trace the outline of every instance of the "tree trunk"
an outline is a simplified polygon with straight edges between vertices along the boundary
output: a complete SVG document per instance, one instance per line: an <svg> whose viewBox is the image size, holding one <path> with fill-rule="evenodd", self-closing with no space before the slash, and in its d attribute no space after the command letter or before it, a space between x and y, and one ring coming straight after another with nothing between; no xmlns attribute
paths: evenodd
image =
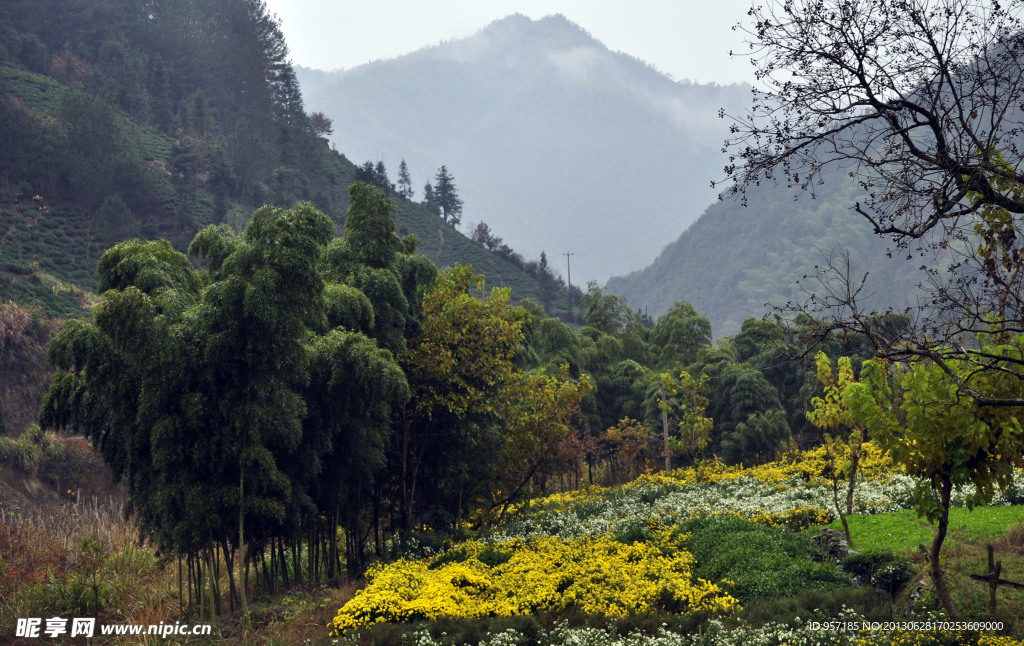
<svg viewBox="0 0 1024 646"><path fill-rule="evenodd" d="M233 613L236 608L241 606L240 598L236 596L239 592L235 582L234 569L234 550L229 548L227 539L223 539L220 546L224 555L225 563L225 568L228 576L229 584L229 608Z"/></svg>
<svg viewBox="0 0 1024 646"><path fill-rule="evenodd" d="M179 612L180 614L184 614L185 608L183 602L182 568L182 559L180 553L177 558L178 562L178 590Z"/></svg>
<svg viewBox="0 0 1024 646"><path fill-rule="evenodd" d="M239 562L239 580L241 583L242 577L242 573L241 568L243 568L245 543L244 540L244 468L240 468L239 499L238 540L238 548L240 557ZM248 612L246 593L243 585L238 588L240 604L243 614L247 614ZM231 573L229 568L229 582L234 583L231 580Z"/></svg>
<svg viewBox="0 0 1024 646"><path fill-rule="evenodd" d="M949 509L952 484L950 479L947 475L941 482L940 495L940 502L941 512L935 536L929 553L930 575L936 588L936 592L951 620L960 622L960 618L946 585L940 563L940 552L948 527Z"/></svg>
<svg viewBox="0 0 1024 646"><path fill-rule="evenodd" d="M851 515L853 511L853 506L854 492L856 484L856 477L859 466L859 461L861 456L862 444L858 443L855 448L851 446L851 463L846 502L846 514Z"/></svg>
<svg viewBox="0 0 1024 646"><path fill-rule="evenodd" d="M377 558L381 558L380 524L381 487L381 484L375 485L374 498L373 515L375 554Z"/></svg>
<svg viewBox="0 0 1024 646"><path fill-rule="evenodd" d="M411 526L411 515L409 511L409 507L410 503L408 493L408 465L410 438L410 422L406 419L403 426L400 455L401 467L400 490L400 544L403 550L404 550Z"/></svg>
<svg viewBox="0 0 1024 646"><path fill-rule="evenodd" d="M289 578L287 570L287 562L284 544L284 539L280 538L278 541L279 559L278 559L281 565L281 573L285 587L289 586ZM277 591L275 581L275 592Z"/></svg>
<svg viewBox="0 0 1024 646"><path fill-rule="evenodd" d="M838 491L838 483L833 479L832 488L834 505L840 518L845 534L848 547L853 547L852 538L848 523L847 516L839 502Z"/></svg>
<svg viewBox="0 0 1024 646"><path fill-rule="evenodd" d="M411 482L409 489L408 507L406 511L408 515L406 522L407 528L411 528L412 513L412 509L414 502L419 468L422 463L423 454L425 453L426 445L424 444L421 448L412 466Z"/></svg>
<svg viewBox="0 0 1024 646"><path fill-rule="evenodd" d="M217 603L215 585L215 576L213 568L213 564L209 547L205 551L204 557L207 582L210 588L209 599L209 608L211 621L217 617Z"/></svg>

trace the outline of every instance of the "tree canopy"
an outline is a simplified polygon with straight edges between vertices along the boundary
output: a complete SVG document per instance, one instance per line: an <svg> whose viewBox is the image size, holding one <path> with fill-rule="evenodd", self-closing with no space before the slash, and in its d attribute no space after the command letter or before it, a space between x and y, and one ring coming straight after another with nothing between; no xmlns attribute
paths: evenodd
<svg viewBox="0 0 1024 646"><path fill-rule="evenodd" d="M749 114L734 120L727 176L735 182L726 192L740 196L753 187L772 180L813 193L834 168L854 178L863 190L852 206L881 235L889 236L898 255L926 257L924 287L930 294L914 312L913 323L895 330L874 326L864 300L871 288L845 266L826 266L819 275L824 285L795 309L824 315L824 329L842 328L865 333L878 350L891 357L925 356L945 369L963 393L988 404L1020 406L1024 399L1016 395L999 398L968 386L951 366L957 360L972 360L980 369L1021 371L1024 365L1009 357L988 356L963 338L1000 329L1008 335L1020 329L1023 319L1020 215L1024 213L1021 137L1024 120L1024 39L1020 38L1023 2L974 2L970 0L828 1L801 0L755 6L742 29L748 34L757 76L763 85Z"/></svg>
<svg viewBox="0 0 1024 646"><path fill-rule="evenodd" d="M937 524L935 538L928 553L932 578L939 596L951 617L958 616L944 581L939 553L947 531L952 488L971 483L975 491L967 500L969 506L990 502L996 488L1003 489L1012 481L1014 469L1024 466L1024 457L1020 450L1024 432L1015 411L1009 408L985 406L974 399L962 396L959 385L946 371L951 368L960 380L986 383L974 385L994 394L1016 392L1020 384L1015 374L996 371L978 371L970 360L951 361L943 367L927 360L904 364L873 360L864 363L860 382L849 383L844 393L844 400L853 416L908 474L920 479L922 486L914 496L918 511ZM1024 339L1017 337L1009 344L1000 344L987 337L980 340L980 348L987 353L1020 357L1024 348Z"/></svg>

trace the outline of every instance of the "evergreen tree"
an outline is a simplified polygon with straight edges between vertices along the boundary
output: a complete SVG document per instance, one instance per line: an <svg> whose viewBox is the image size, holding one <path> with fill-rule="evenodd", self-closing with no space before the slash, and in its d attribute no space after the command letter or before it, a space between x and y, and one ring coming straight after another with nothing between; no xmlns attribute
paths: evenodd
<svg viewBox="0 0 1024 646"><path fill-rule="evenodd" d="M433 187L428 181L424 186L424 195L423 204L429 207L440 215L440 208L437 202Z"/></svg>
<svg viewBox="0 0 1024 646"><path fill-rule="evenodd" d="M400 163L398 174L398 179L397 183L398 195L407 200L410 200L413 196L414 192L412 188L410 175L407 165L403 157Z"/></svg>
<svg viewBox="0 0 1024 646"><path fill-rule="evenodd" d="M333 134L333 120L325 115L323 112L314 112L309 117L310 121L310 125L314 134L318 137L326 137Z"/></svg>
<svg viewBox="0 0 1024 646"><path fill-rule="evenodd" d="M395 188L394 184L390 182L386 168L386 167L383 161L378 161L374 169L375 180L375 185L382 189L388 197L392 196L395 192Z"/></svg>
<svg viewBox="0 0 1024 646"><path fill-rule="evenodd" d="M544 306L545 310L549 309L553 300L557 295L558 289L556 278L548 263L546 252L542 251L539 262L537 278L541 292L541 299Z"/></svg>
<svg viewBox="0 0 1024 646"><path fill-rule="evenodd" d="M433 200L440 209L441 215L445 222L455 226L461 221L463 202L459 197L453 178L447 170L446 166L442 165L435 176L435 184L433 188Z"/></svg>

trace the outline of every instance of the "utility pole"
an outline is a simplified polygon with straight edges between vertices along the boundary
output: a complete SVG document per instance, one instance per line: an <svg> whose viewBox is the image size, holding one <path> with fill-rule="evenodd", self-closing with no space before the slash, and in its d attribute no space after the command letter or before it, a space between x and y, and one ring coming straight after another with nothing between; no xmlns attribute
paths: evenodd
<svg viewBox="0 0 1024 646"><path fill-rule="evenodd" d="M663 435L663 447L665 462L665 471L671 471L671 454L669 444L668 420L667 411L668 406L667 401L667 394L664 381L661 384L662 413Z"/></svg>
<svg viewBox="0 0 1024 646"><path fill-rule="evenodd" d="M565 252L561 255L567 256L567 277L568 287L567 291L569 316L570 322L572 319L572 304L571 281L571 266L570 257L575 253Z"/></svg>

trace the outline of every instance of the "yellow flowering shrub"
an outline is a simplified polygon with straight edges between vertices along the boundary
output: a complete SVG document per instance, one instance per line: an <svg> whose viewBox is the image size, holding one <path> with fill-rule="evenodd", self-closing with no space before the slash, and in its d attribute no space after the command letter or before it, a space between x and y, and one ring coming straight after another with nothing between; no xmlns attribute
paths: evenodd
<svg viewBox="0 0 1024 646"><path fill-rule="evenodd" d="M720 482L730 482L745 478L750 478L769 485L780 485L794 481L802 481L810 483L826 483L830 481L825 477L827 467L824 446L802 452L795 452L780 460L752 467L729 466L719 462L706 463L698 467L687 467L667 472L644 474L622 487L626 489L642 486L712 484ZM885 480L894 473L901 473L902 469L896 464L872 442L864 442L859 470L865 479L876 480Z"/></svg>
<svg viewBox="0 0 1024 646"><path fill-rule="evenodd" d="M460 544L459 552L467 557L460 562L446 562L442 559L403 560L372 568L367 574L368 584L339 611L332 624L336 633L378 622L397 622L444 617L473 618L492 615L505 616L529 614L541 609L558 610L572 607L586 613L619 616L650 611L660 603L671 603L673 607L727 614L739 609L738 601L715 584L693 577L694 558L677 546L683 535L669 530L656 542L624 544L607 537L563 541L552 536L531 541L513 541L492 547L512 554L505 562L489 566L478 558L488 546L472 541Z"/></svg>
<svg viewBox="0 0 1024 646"><path fill-rule="evenodd" d="M778 512L765 512L757 514L750 518L754 522L783 527L793 531L802 531L813 526L827 525L834 520L833 514L828 510L816 507L801 507Z"/></svg>
<svg viewBox="0 0 1024 646"><path fill-rule="evenodd" d="M1021 641L1008 636L995 635L988 633L983 633L978 640L978 646L1024 646L1024 642Z"/></svg>
<svg viewBox="0 0 1024 646"><path fill-rule="evenodd" d="M589 487L552 494L540 499L530 501L529 508L543 511L555 509L560 510L567 508L588 500L597 499L608 492L608 488L595 485ZM516 510L522 509L523 503L511 509Z"/></svg>
<svg viewBox="0 0 1024 646"><path fill-rule="evenodd" d="M929 630L927 631L876 631L870 632L862 631L861 636L854 641L856 646L930 646L934 644L940 644L952 646L1024 646L1024 642L1009 637L986 633L979 634L972 631L955 632L951 631Z"/></svg>

